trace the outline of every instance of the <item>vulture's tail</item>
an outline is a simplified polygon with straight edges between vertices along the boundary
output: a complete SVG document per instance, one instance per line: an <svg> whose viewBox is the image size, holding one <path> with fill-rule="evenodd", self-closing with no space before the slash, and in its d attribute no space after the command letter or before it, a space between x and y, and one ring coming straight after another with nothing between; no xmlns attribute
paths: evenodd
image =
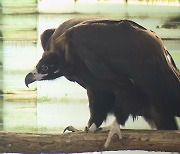
<svg viewBox="0 0 180 154"><path fill-rule="evenodd" d="M161 107L157 107L155 104L150 107L150 110L149 110L143 115L144 119L148 122L151 127L161 130L177 130L178 128L175 117L180 117L180 72L175 63L172 57L168 51L166 49L165 54L166 59L168 66L169 67L164 67L165 65L163 67L163 72L164 72L161 84L162 85L162 89L159 91L159 95L162 101L161 102Z"/></svg>

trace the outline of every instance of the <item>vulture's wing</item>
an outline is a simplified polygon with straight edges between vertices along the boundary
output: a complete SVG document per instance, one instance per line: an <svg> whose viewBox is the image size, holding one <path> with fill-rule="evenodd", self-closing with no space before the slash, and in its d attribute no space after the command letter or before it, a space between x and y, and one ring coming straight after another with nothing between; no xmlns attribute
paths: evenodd
<svg viewBox="0 0 180 154"><path fill-rule="evenodd" d="M56 29L48 29L44 31L41 35L40 40L41 38L41 43L44 51L46 51L46 48L48 44L48 42L55 30Z"/></svg>
<svg viewBox="0 0 180 154"><path fill-rule="evenodd" d="M123 82L128 83L128 79L132 80L145 92L149 99L151 103L155 104L160 110L169 110L169 112L180 116L180 85L179 76L173 71L174 67L170 63L166 57L165 53L165 49L160 38L157 37L152 31L148 30L141 26L133 22L124 20L120 21L116 21L102 20L104 21L89 22L79 25L73 28L69 39L71 47L73 50L80 58L92 73L98 78L104 80L109 80L114 82L118 84Z"/></svg>
<svg viewBox="0 0 180 154"><path fill-rule="evenodd" d="M77 18L73 19L70 19L66 21L59 25L60 26L56 29L48 29L44 31L41 35L41 43L43 48L45 52L45 54L48 54L50 52L54 52L54 40L55 40L59 37L69 29L74 26L83 22L92 19L90 18ZM48 50L48 53L46 53L47 52Z"/></svg>

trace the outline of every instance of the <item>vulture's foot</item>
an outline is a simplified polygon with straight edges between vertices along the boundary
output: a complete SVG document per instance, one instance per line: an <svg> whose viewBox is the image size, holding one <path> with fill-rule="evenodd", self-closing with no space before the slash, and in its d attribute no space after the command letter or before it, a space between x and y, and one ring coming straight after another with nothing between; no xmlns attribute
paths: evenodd
<svg viewBox="0 0 180 154"><path fill-rule="evenodd" d="M84 130L84 132L88 133L89 132L95 132L97 129L96 125L93 123L88 129L87 125ZM81 131L83 130L79 130L73 127L73 126L69 126L65 128L63 132L64 134L66 131L75 132Z"/></svg>
<svg viewBox="0 0 180 154"><path fill-rule="evenodd" d="M109 132L108 136L104 145L105 148L108 148L112 138L115 134L118 135L120 141L122 138L121 132L120 128L119 123L115 120L110 126L98 128L96 126L94 123L88 128L89 127L85 127L85 131L86 133L91 132L107 131L109 131ZM73 126L69 126L65 128L63 132L63 133L67 131L75 132L82 131L75 128Z"/></svg>
<svg viewBox="0 0 180 154"><path fill-rule="evenodd" d="M89 128L87 127L86 126L84 131L87 133L90 132L95 132L97 129L96 125L93 123Z"/></svg>
<svg viewBox="0 0 180 154"><path fill-rule="evenodd" d="M63 132L64 134L66 131L75 132L82 131L77 129L72 126L69 126L65 128Z"/></svg>
<svg viewBox="0 0 180 154"><path fill-rule="evenodd" d="M109 131L109 132L108 136L104 145L105 148L108 148L112 138L115 134L118 135L120 141L122 138L121 132L120 128L119 123L115 120L110 126L98 128L96 126L94 123L88 128L89 127L85 127L85 132L102 132Z"/></svg>
<svg viewBox="0 0 180 154"><path fill-rule="evenodd" d="M118 135L120 141L122 138L120 127L117 121L115 120L110 126L102 128L102 131L105 131L110 130L108 136L104 145L105 148L108 148L112 138L115 134Z"/></svg>

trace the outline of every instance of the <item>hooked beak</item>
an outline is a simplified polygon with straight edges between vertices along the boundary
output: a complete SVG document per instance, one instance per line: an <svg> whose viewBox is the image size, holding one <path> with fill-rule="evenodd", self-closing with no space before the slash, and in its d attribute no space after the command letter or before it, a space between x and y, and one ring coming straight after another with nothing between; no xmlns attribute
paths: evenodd
<svg viewBox="0 0 180 154"><path fill-rule="evenodd" d="M25 80L25 85L29 88L28 86L29 84L34 82L35 81L44 80L42 79L48 75L49 74L40 74L36 71L38 70L36 69L26 75Z"/></svg>
<svg viewBox="0 0 180 154"><path fill-rule="evenodd" d="M30 73L27 74L25 78L25 85L29 88L28 84L29 86L29 84L34 82L35 81L36 81L34 74L30 72Z"/></svg>

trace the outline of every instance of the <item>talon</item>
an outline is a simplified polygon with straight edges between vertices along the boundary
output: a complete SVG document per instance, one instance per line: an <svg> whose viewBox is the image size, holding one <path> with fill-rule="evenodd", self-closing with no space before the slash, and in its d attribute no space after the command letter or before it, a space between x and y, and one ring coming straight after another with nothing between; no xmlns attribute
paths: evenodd
<svg viewBox="0 0 180 154"><path fill-rule="evenodd" d="M97 129L96 124L94 123L89 127L86 126L84 130L86 133L91 132L95 132Z"/></svg>
<svg viewBox="0 0 180 154"><path fill-rule="evenodd" d="M84 128L84 132L88 133L89 132L89 128L87 126Z"/></svg>
<svg viewBox="0 0 180 154"><path fill-rule="evenodd" d="M67 130L68 131L74 132L81 131L77 129L72 126L69 126L65 128L63 132L64 134Z"/></svg>

